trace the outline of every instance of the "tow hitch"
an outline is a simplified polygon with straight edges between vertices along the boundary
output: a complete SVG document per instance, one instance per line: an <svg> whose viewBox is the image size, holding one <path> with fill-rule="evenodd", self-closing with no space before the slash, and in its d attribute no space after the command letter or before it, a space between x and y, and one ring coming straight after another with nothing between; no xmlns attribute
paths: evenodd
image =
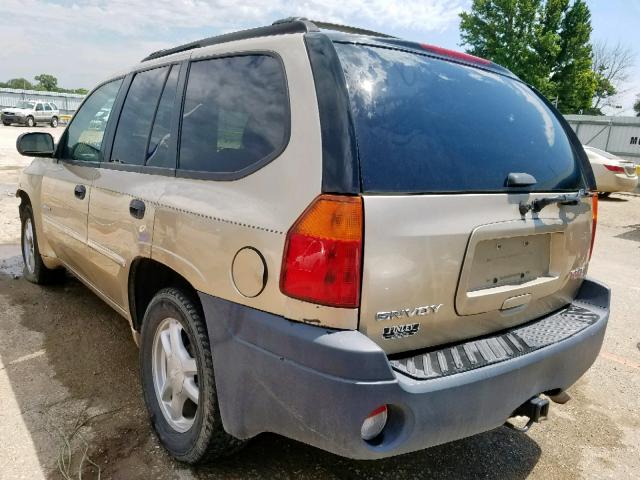
<svg viewBox="0 0 640 480"><path fill-rule="evenodd" d="M523 432L527 432L534 422L538 423L543 420L548 416L549 406L549 401L538 396L536 396L524 403L513 412L512 417L523 416L529 419L524 427L520 427L513 424L509 421L505 422L506 426L517 431Z"/></svg>

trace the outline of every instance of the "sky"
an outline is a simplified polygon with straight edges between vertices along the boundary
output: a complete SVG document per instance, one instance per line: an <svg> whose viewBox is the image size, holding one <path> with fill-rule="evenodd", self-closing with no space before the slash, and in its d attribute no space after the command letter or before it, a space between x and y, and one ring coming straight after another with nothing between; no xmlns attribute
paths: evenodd
<svg viewBox="0 0 640 480"><path fill-rule="evenodd" d="M125 69L153 51L221 33L268 24L277 19L292 16L301 16L377 30L410 40L415 40L461 50L459 32L459 12L470 7L470 0L244 0L160 0L156 1L130 0L0 0L0 14L3 36L0 52L0 81L23 76L30 80L39 73L50 73L58 78L58 84L65 88L90 88L111 73ZM635 96L640 93L640 0L587 0L592 13L593 41L605 40L611 43L621 42L637 51L635 66L615 103L623 108L609 109L609 114L633 115L632 107Z"/></svg>

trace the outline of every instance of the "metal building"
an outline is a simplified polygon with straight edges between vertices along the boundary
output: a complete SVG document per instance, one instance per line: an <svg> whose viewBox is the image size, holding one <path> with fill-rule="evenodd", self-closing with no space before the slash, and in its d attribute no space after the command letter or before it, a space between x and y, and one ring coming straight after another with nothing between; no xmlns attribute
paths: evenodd
<svg viewBox="0 0 640 480"><path fill-rule="evenodd" d="M4 88L0 88L0 108L15 106L19 101L26 100L38 100L55 103L62 114L71 114L75 112L85 96L78 94L53 92Z"/></svg>
<svg viewBox="0 0 640 480"><path fill-rule="evenodd" d="M591 116L585 115L566 115L565 117L583 144L592 146L640 164L640 117Z"/></svg>

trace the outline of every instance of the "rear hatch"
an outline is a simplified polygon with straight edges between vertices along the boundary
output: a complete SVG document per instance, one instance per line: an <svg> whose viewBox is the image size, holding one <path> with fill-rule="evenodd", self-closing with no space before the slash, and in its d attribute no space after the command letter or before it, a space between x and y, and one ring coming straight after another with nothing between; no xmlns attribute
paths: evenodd
<svg viewBox="0 0 640 480"><path fill-rule="evenodd" d="M403 352L472 338L517 325L557 310L573 299L587 270L592 228L591 199L586 197L572 205L552 203L537 213L520 213L520 203L528 205L535 199L574 194L587 186L582 164L557 117L534 92L518 80L498 72L402 49L360 44L335 43L348 87L358 147L365 217L362 290L359 328L389 353Z"/></svg>

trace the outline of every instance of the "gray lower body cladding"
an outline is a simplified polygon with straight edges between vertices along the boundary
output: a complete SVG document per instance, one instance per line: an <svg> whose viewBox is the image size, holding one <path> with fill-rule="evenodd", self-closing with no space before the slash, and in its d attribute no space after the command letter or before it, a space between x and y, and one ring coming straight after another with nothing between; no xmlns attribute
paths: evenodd
<svg viewBox="0 0 640 480"><path fill-rule="evenodd" d="M490 430L503 424L517 407L539 393L569 387L590 367L599 353L608 319L610 291L605 286L586 279L572 306L591 319L569 333L562 329L557 341L550 341L529 351L454 373L421 380L415 371L402 371L403 359L390 361L385 353L371 340L358 331L336 331L288 321L280 317L200 293L212 345L218 397L223 424L227 432L239 438L250 438L262 432L274 432L343 456L360 459L374 459L415 451ZM382 404L389 405L389 421L380 439L373 444L360 439L360 428L367 414ZM544 319L529 324L531 329Z"/></svg>

